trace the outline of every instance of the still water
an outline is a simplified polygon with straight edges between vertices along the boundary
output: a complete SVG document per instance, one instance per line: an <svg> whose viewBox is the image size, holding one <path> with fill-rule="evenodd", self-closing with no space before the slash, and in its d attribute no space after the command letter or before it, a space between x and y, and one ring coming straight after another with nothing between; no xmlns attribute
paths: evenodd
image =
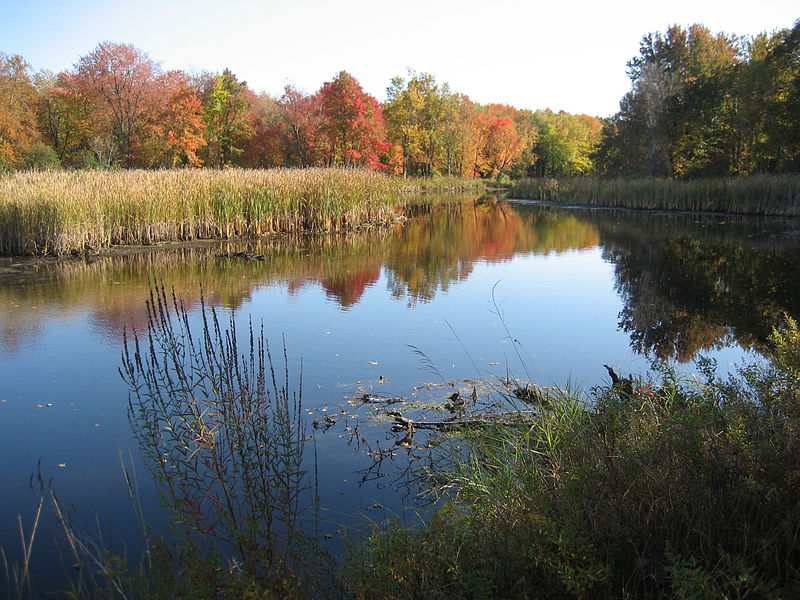
<svg viewBox="0 0 800 600"><path fill-rule="evenodd" d="M414 498L390 464L373 470L374 462L354 439L349 416L326 429L310 426L324 414L359 413L347 400L365 393L409 397L427 383L477 381L513 377L547 385L590 387L608 381L603 364L613 365L619 373L644 373L654 358L680 363L689 372L697 355L714 357L723 372L758 355L772 326L786 314L800 318L800 224L794 221L714 216L647 214L619 211L564 209L486 199L466 199L387 230L368 230L345 236L301 235L242 243L210 243L125 253L113 257L55 262L4 259L0 267L0 543L12 558L19 552L18 514L28 528L38 499L37 474L47 481L87 531L103 530L105 543L134 555L139 538L119 460L133 461L144 507L153 522L159 524L158 502L127 422L127 388L118 374L123 331L147 328L146 304L152 280L161 281L197 312L201 298L241 324L262 321L274 348L285 342L292 372L303 370L304 407L316 451L316 492L320 498L319 536L334 547L343 525L387 518L413 519ZM362 409L358 439L372 447L391 448L397 439L385 421ZM59 530L48 518L39 533L33 568L50 575L61 569L57 553L46 549ZM263 260L222 259L218 255L238 251L263 255ZM426 391L429 398L448 393L444 385Z"/></svg>

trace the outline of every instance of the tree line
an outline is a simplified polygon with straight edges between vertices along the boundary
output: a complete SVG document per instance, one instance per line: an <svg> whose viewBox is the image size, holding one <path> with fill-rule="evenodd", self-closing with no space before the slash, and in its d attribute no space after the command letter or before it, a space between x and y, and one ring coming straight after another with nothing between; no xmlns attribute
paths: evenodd
<svg viewBox="0 0 800 600"><path fill-rule="evenodd" d="M799 19L792 28L746 38L711 32L704 26L670 27L664 34L655 33L644 36L639 54L627 64L632 86L620 103L620 110L605 123L601 141L594 158L599 171L609 175L676 177L721 176L800 171L800 23Z"/></svg>
<svg viewBox="0 0 800 600"><path fill-rule="evenodd" d="M74 168L120 167L124 168L213 167L234 166L258 168L281 167L342 166L384 170L395 175L480 177L587 174L595 169L590 155L600 140L601 122L595 117L558 112L522 110L502 104L479 105L429 74L412 72L391 80L384 103L365 92L354 77L343 70L310 95L289 84L280 97L254 92L232 72L190 74L177 70L165 71L145 53L132 45L103 42L63 73L34 72L22 57L0 54L0 169L61 167Z"/></svg>
<svg viewBox="0 0 800 600"><path fill-rule="evenodd" d="M479 104L426 73L413 72L391 79L384 103L365 92L352 74L342 71L310 95L289 84L279 97L253 91L232 72L191 74L177 70L167 71L133 45L103 42L63 73L34 72L22 57L0 54L0 170L34 167L102 167L143 168L240 166L249 168L343 166L383 170L394 175L486 177L554 177L591 175L682 178L800 171L800 19L791 28L745 38L712 31L699 24L645 35L638 54L627 63L632 89L621 99L619 112L607 119L547 110L525 110L502 104Z"/></svg>

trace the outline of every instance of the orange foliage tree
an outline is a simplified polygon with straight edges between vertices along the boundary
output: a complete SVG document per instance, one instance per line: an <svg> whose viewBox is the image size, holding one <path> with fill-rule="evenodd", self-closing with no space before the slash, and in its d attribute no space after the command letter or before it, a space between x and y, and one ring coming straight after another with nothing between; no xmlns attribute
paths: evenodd
<svg viewBox="0 0 800 600"><path fill-rule="evenodd" d="M136 156L137 164L147 167L178 167L182 166L199 167L203 162L197 152L207 144L204 136L205 124L203 117L203 109L198 90L189 77L183 71L170 71L158 76L156 89L152 99L153 105L146 125L137 141Z"/></svg>
<svg viewBox="0 0 800 600"><path fill-rule="evenodd" d="M28 73L29 65L19 56L10 56L0 53L0 166L5 165L13 167L22 165L24 155L38 138L35 108L36 92Z"/></svg>
<svg viewBox="0 0 800 600"><path fill-rule="evenodd" d="M170 71L160 78L165 100L160 119L161 128L158 132L164 141L166 150L163 162L169 166L199 166L203 163L197 153L206 143L204 133L206 125L203 119L203 107L198 91L183 71Z"/></svg>
<svg viewBox="0 0 800 600"><path fill-rule="evenodd" d="M158 67L146 54L132 45L103 42L92 52L80 58L76 65L72 83L91 105L92 120L96 123L96 145L104 144L111 157L117 159L126 167L136 166L136 156L137 144L141 143L146 135L147 126L158 111L158 88L157 83Z"/></svg>

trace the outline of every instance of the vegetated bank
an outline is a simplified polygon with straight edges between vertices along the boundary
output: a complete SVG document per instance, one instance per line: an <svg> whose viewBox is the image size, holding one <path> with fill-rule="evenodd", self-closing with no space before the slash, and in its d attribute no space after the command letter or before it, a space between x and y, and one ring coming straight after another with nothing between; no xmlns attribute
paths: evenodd
<svg viewBox="0 0 800 600"><path fill-rule="evenodd" d="M0 255L61 255L117 245L147 245L159 242L254 236L293 231L343 231L362 226L391 223L408 205L421 202L411 194L421 191L467 189L463 181L434 181L421 184L369 171L356 169L188 170L169 170L17 172L0 177Z"/></svg>
<svg viewBox="0 0 800 600"><path fill-rule="evenodd" d="M724 178L705 178L686 180L659 178L628 179L624 178L605 179L600 178L528 179L515 182L508 192L509 198L538 200L564 204L650 210L713 212L752 215L787 216L800 216L800 175L795 174L779 175L758 175Z"/></svg>
<svg viewBox="0 0 800 600"><path fill-rule="evenodd" d="M613 376L614 384L595 388L590 396L567 391L552 393L528 427L484 427L463 431L454 441L461 445L429 472L433 486L447 503L418 531L389 526L376 530L362 550L351 555L344 584L354 598L781 598L800 597L800 332L793 321L771 335L774 353L770 362L745 366L737 375L723 381L715 375L713 362L701 363L702 382L663 368L659 382Z"/></svg>

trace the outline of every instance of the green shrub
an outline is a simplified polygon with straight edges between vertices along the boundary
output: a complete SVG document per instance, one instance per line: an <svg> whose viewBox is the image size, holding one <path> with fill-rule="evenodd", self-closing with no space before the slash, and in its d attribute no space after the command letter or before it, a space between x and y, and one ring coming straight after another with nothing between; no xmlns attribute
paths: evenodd
<svg viewBox="0 0 800 600"><path fill-rule="evenodd" d="M53 148L41 142L37 142L32 147L24 156L24 161L26 168L36 170L50 170L59 169L61 165L59 157Z"/></svg>

